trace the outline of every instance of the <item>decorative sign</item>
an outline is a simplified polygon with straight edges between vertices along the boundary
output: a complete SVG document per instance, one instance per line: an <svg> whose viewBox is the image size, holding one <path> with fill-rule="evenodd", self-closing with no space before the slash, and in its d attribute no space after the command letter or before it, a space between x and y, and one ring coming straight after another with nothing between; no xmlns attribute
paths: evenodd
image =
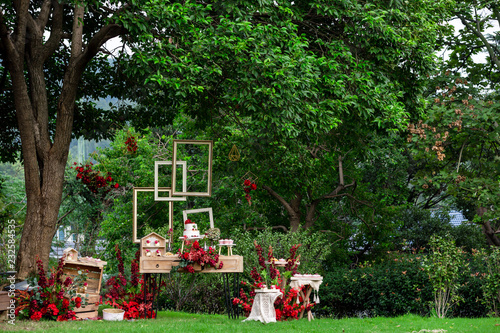
<svg viewBox="0 0 500 333"><path fill-rule="evenodd" d="M230 151L229 156L229 160L232 161L239 161L240 159L240 154L236 146L237 145L233 145L232 149Z"/></svg>
<svg viewBox="0 0 500 333"><path fill-rule="evenodd" d="M244 176L240 178L242 181L244 186L247 179L251 183L257 184L258 177L254 174L252 172L248 171Z"/></svg>

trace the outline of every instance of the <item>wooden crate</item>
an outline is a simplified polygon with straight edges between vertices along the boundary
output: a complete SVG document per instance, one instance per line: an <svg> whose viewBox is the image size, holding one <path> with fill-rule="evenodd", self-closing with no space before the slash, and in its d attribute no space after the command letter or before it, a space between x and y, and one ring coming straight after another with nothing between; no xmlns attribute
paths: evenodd
<svg viewBox="0 0 500 333"><path fill-rule="evenodd" d="M88 271L87 276L87 293L99 294L100 292L103 272L103 264L94 262L84 262L80 261L74 262L68 262L70 261L64 263L63 270L63 282L69 276L73 281L78 275L78 271L82 271L84 272Z"/></svg>
<svg viewBox="0 0 500 333"><path fill-rule="evenodd" d="M0 312L3 311L7 310L10 304L11 296L10 298L7 291L0 291Z"/></svg>
<svg viewBox="0 0 500 333"><path fill-rule="evenodd" d="M88 294L78 293L78 294L81 298L86 297L87 297L87 305L85 305L84 309L83 307L77 308L74 309L76 317L81 319L97 317L98 316L98 312L99 304L95 304L100 301L100 296L99 294L91 293L86 296ZM65 297L69 299L69 295L65 295Z"/></svg>

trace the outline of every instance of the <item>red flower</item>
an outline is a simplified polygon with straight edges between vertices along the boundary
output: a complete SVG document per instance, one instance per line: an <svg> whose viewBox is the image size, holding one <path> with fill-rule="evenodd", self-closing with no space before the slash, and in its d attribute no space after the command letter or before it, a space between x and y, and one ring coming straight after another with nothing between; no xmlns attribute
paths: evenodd
<svg viewBox="0 0 500 333"><path fill-rule="evenodd" d="M67 321L67 316L65 315L60 315L57 317L57 321Z"/></svg>
<svg viewBox="0 0 500 333"><path fill-rule="evenodd" d="M279 321L281 320L282 313L281 310L277 309L275 310L276 314L276 320Z"/></svg>
<svg viewBox="0 0 500 333"><path fill-rule="evenodd" d="M50 304L47 309L49 313L55 316L57 316L59 314L59 310L54 304Z"/></svg>
<svg viewBox="0 0 500 333"><path fill-rule="evenodd" d="M63 300L62 304L64 309L67 309L69 306L69 300L67 299L63 299Z"/></svg>
<svg viewBox="0 0 500 333"><path fill-rule="evenodd" d="M254 183L251 184L251 189L254 190L258 189L257 188L256 184Z"/></svg>
<svg viewBox="0 0 500 333"><path fill-rule="evenodd" d="M41 319L42 315L43 314L39 311L37 311L33 313L30 318L32 319L30 320L39 321Z"/></svg>
<svg viewBox="0 0 500 333"><path fill-rule="evenodd" d="M189 219L188 218L185 222L185 224L190 224L193 222Z"/></svg>
<svg viewBox="0 0 500 333"><path fill-rule="evenodd" d="M65 287L68 287L71 283L72 285L72 279L69 277L67 277L64 282L65 283L63 283Z"/></svg>
<svg viewBox="0 0 500 333"><path fill-rule="evenodd" d="M117 182L114 186L114 188L118 188L119 186L119 184Z"/></svg>
<svg viewBox="0 0 500 333"><path fill-rule="evenodd" d="M80 308L81 306L81 299L80 297L76 297L75 300L75 306L76 308Z"/></svg>
<svg viewBox="0 0 500 333"><path fill-rule="evenodd" d="M245 187L246 186L250 186L251 184L250 180L246 179L244 182Z"/></svg>

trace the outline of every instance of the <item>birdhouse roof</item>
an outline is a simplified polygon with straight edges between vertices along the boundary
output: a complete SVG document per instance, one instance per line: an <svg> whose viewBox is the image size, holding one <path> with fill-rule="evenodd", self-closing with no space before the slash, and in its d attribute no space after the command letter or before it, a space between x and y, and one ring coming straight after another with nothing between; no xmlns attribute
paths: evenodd
<svg viewBox="0 0 500 333"><path fill-rule="evenodd" d="M167 239L154 232L151 232L151 233L143 237L142 239L146 239L151 237L153 236L157 238L162 240L166 240Z"/></svg>

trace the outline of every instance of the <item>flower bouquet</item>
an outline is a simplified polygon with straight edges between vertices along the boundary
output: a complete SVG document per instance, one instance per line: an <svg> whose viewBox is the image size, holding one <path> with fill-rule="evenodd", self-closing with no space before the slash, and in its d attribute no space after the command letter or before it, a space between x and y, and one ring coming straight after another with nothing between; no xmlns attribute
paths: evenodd
<svg viewBox="0 0 500 333"><path fill-rule="evenodd" d="M219 259L219 256L215 250L210 246L206 252L199 244L198 241L190 242L192 241L186 241L185 246L182 253L179 249L178 255L181 260L179 267L190 273L195 273L196 269L195 268L203 269L206 267L212 267L216 269L220 269L224 266L222 262L218 263Z"/></svg>

